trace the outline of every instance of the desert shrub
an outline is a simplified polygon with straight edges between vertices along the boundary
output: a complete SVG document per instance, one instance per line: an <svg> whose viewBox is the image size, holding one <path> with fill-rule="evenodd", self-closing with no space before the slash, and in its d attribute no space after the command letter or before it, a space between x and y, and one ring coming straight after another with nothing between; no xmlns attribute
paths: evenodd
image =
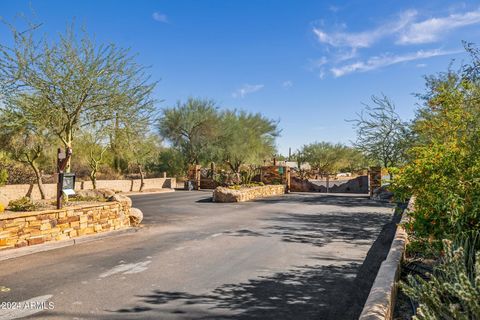
<svg viewBox="0 0 480 320"><path fill-rule="evenodd" d="M5 208L3 204L1 202L0 205L0 213L4 212L5 210Z"/></svg>
<svg viewBox="0 0 480 320"><path fill-rule="evenodd" d="M77 195L69 197L69 200L75 201L86 202L97 202L99 201L104 202L107 200L103 197L95 196L82 196Z"/></svg>
<svg viewBox="0 0 480 320"><path fill-rule="evenodd" d="M37 209L37 205L29 198L27 197L23 197L18 199L10 201L9 204L9 209L12 211L34 211Z"/></svg>
<svg viewBox="0 0 480 320"><path fill-rule="evenodd" d="M97 179L100 180L120 180L125 178L122 174L117 172L113 169L107 165L101 165L99 172L97 174Z"/></svg>
<svg viewBox="0 0 480 320"><path fill-rule="evenodd" d="M160 175L163 172L167 172L167 176L172 177L181 177L185 176L188 170L186 163L185 156L181 152L177 150L172 148L168 148L159 153L158 160L154 163L152 163L147 166L147 170Z"/></svg>
<svg viewBox="0 0 480 320"><path fill-rule="evenodd" d="M11 161L7 163L0 163L0 169L7 171L7 180L4 182L7 184L28 184L34 182L34 177L32 173L30 168L23 164Z"/></svg>
<svg viewBox="0 0 480 320"><path fill-rule="evenodd" d="M467 320L476 319L480 319L480 267L479 234L477 233L471 237L464 241L458 241L453 243L449 240L444 240L444 246L445 254L440 264L434 268L434 273L429 275L430 279L425 280L418 276L409 275L406 282L401 282L400 286L405 293L419 303L416 314L413 319L425 320L438 319L463 319Z"/></svg>
<svg viewBox="0 0 480 320"><path fill-rule="evenodd" d="M425 103L417 112L417 116L412 125L416 143L408 152L409 163L399 170L393 185L396 197L402 200L413 194L416 199L415 208L411 214L412 219L407 228L416 236L439 241L444 238L451 239L457 234L464 231L480 231L480 225L480 80L480 54L478 50L467 47L472 56L473 62L469 65L464 65L459 73L451 71L427 78L427 91L422 97Z"/></svg>
<svg viewBox="0 0 480 320"><path fill-rule="evenodd" d="M256 176L260 174L260 169L258 166L252 165L248 165L250 166L244 166L243 170L240 171L240 180L241 184L250 184L255 177Z"/></svg>
<svg viewBox="0 0 480 320"><path fill-rule="evenodd" d="M440 255L442 251L442 245L441 241L437 240L428 239L415 237L414 234L410 234L408 243L406 247L406 256L412 259L420 258L423 259L437 259Z"/></svg>
<svg viewBox="0 0 480 320"><path fill-rule="evenodd" d="M224 171L220 171L213 176L213 180L219 185L222 186L226 186L231 185L234 183L235 179L234 175L230 173Z"/></svg>
<svg viewBox="0 0 480 320"><path fill-rule="evenodd" d="M235 190L239 190L243 188L249 188L262 186L266 185L262 182L250 182L252 183L245 184L241 184L228 186L229 189Z"/></svg>

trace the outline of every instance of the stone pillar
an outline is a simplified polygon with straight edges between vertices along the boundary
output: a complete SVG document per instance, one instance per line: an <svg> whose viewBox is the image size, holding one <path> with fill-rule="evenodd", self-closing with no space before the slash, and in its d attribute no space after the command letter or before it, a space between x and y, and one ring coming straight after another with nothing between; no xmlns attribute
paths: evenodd
<svg viewBox="0 0 480 320"><path fill-rule="evenodd" d="M378 166L374 167L370 167L368 176L369 178L369 192L371 198L373 195L373 191L378 188L381 187L382 168Z"/></svg>
<svg viewBox="0 0 480 320"><path fill-rule="evenodd" d="M286 175L286 192L289 193L291 188L291 176L290 167L286 166L288 167L285 167Z"/></svg>

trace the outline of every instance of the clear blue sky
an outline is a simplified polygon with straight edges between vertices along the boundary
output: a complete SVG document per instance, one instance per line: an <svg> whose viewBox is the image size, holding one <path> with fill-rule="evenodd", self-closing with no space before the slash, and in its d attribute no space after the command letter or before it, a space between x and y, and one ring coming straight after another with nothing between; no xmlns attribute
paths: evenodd
<svg viewBox="0 0 480 320"><path fill-rule="evenodd" d="M291 146L293 151L304 144L315 141L348 142L355 137L354 131L345 119L352 119L373 94L384 93L393 99L400 114L406 118L412 118L417 101L413 94L424 90L424 75L446 70L451 60L460 61L467 58L462 49L461 40L480 43L480 4L476 1L378 1L236 0L215 0L97 1L1 0L0 5L0 16L15 24L19 12L31 16L32 7L38 21L43 22L42 31L52 37L74 19L77 25L83 25L101 42L113 42L138 54L138 62L151 66L152 78L161 80L155 94L160 101L158 108L167 107L190 96L213 98L220 106L264 113L269 117L280 120L283 136L277 141L280 152L286 154ZM9 41L8 29L0 26L0 41Z"/></svg>

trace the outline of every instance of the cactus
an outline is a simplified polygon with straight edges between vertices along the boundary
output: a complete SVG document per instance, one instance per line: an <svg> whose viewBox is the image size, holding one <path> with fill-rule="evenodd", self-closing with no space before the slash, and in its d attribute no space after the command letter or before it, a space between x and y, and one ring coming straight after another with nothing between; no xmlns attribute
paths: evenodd
<svg viewBox="0 0 480 320"><path fill-rule="evenodd" d="M407 283L401 281L400 286L407 295L419 303L416 313L413 319L423 320L440 319L463 319L467 320L480 319L480 253L478 246L480 238L478 234L460 244L457 242L453 243L448 240L443 240L445 254L439 266L435 267L433 273L428 275L430 279L426 281L418 276L407 275Z"/></svg>

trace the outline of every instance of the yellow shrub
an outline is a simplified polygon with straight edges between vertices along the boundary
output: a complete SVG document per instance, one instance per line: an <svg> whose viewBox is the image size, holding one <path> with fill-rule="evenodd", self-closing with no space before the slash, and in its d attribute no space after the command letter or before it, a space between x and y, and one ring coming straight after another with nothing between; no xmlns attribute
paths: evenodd
<svg viewBox="0 0 480 320"><path fill-rule="evenodd" d="M0 205L0 213L4 212L5 210L5 208L3 204L1 202Z"/></svg>

